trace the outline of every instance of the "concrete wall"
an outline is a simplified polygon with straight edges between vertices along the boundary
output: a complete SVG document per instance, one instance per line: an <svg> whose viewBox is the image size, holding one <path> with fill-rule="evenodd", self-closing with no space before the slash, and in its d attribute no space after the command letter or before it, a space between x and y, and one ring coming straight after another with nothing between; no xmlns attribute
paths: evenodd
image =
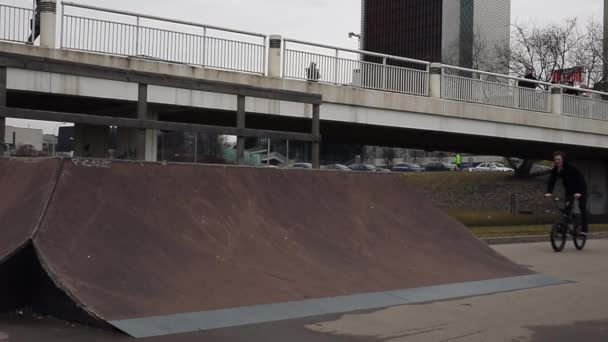
<svg viewBox="0 0 608 342"><path fill-rule="evenodd" d="M18 148L23 145L32 145L36 151L42 151L43 145L43 130L39 129L22 128L10 126L5 126L5 143L12 144L13 142L13 133L15 137L15 147Z"/></svg>

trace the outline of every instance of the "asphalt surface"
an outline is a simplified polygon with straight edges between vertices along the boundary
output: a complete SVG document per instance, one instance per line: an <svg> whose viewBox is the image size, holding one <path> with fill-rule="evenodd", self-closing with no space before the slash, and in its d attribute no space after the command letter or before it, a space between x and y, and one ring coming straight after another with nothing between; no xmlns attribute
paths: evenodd
<svg viewBox="0 0 608 342"><path fill-rule="evenodd" d="M518 263L539 272L574 281L570 284L459 300L395 307L373 312L354 313L332 317L321 317L188 334L140 340L145 342L202 341L238 342L251 341L338 342L379 341L402 342L433 341L498 341L523 342L608 341L608 240L592 240L584 252L576 252L570 241L564 253L554 253L548 243L512 245L505 245L494 247L501 253ZM10 317L0 317L0 331L9 335L9 341L52 342L90 341L101 342L128 341L132 339L116 334L23 314Z"/></svg>

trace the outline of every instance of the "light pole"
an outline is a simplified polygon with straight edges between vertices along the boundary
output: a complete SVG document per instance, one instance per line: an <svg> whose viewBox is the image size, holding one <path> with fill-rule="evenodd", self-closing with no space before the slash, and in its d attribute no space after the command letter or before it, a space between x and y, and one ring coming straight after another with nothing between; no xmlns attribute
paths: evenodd
<svg viewBox="0 0 608 342"><path fill-rule="evenodd" d="M352 39L354 37L358 38L358 49L361 49L361 34L358 34L353 32L349 32L348 35L348 37ZM604 0L607 1L608 1L608 0Z"/></svg>

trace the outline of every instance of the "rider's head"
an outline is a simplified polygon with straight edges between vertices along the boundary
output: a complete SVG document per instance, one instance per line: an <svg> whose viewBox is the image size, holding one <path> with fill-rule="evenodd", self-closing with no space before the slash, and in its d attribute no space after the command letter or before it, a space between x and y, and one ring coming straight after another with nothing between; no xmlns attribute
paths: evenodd
<svg viewBox="0 0 608 342"><path fill-rule="evenodd" d="M555 151L553 154L553 159L555 166L562 168L560 167L562 167L565 160L565 153L561 151Z"/></svg>

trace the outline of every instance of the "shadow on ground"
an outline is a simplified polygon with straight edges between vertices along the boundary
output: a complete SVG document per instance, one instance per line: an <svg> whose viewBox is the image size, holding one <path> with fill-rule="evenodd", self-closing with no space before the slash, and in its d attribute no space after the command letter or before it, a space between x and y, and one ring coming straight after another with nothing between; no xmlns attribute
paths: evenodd
<svg viewBox="0 0 608 342"><path fill-rule="evenodd" d="M592 321L588 322L578 322L570 325L556 326L541 326L529 327L533 332L530 341L533 342L541 342L552 341L556 342L567 341L602 342L608 341L608 321ZM516 340L515 342L520 342Z"/></svg>

